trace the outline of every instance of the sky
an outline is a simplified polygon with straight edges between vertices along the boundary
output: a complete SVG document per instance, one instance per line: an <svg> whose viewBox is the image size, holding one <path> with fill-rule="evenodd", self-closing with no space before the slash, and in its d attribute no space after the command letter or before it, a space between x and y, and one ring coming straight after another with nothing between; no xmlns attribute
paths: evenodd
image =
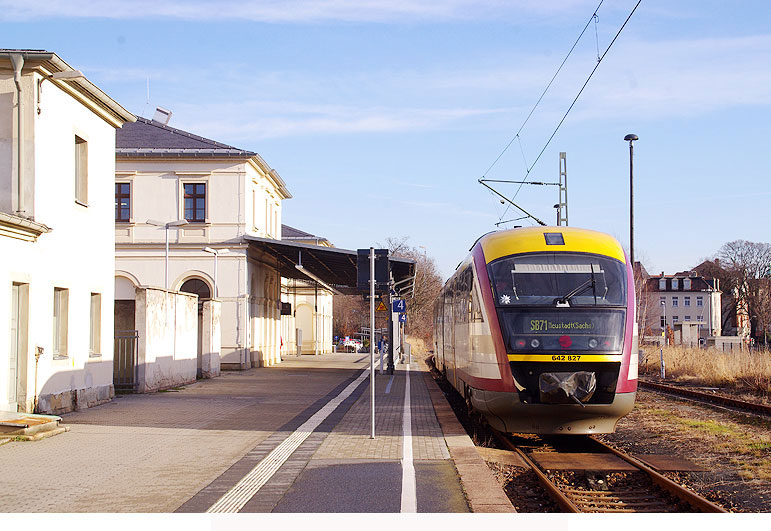
<svg viewBox="0 0 771 531"><path fill-rule="evenodd" d="M610 233L629 249L629 147L623 136L634 132L634 253L652 274L690 269L731 240L771 241L768 135L771 119L771 10L766 2L642 0L614 42L614 38L638 0L579 0L517 1L317 0L251 1L180 0L0 2L0 47L51 50L134 114L151 118L157 105L172 110L171 126L258 153L282 176L293 197L283 202L283 222L349 249L383 245L387 238L401 238L433 258L447 279L478 237L492 230L536 223L530 218L495 226L523 214L505 206L478 179L555 182L559 179L559 152L567 153L569 225ZM494 187L536 218L555 225L558 187L498 183ZM539 99L585 26L586 30L538 105Z"/></svg>

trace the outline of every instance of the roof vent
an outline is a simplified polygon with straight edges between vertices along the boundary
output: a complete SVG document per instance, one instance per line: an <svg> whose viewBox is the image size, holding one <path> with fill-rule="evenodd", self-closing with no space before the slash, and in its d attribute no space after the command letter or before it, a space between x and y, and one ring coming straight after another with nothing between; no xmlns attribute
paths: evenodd
<svg viewBox="0 0 771 531"><path fill-rule="evenodd" d="M165 109L161 107L157 107L155 113L153 117L153 121L161 122L164 126L168 124L172 115L172 111Z"/></svg>

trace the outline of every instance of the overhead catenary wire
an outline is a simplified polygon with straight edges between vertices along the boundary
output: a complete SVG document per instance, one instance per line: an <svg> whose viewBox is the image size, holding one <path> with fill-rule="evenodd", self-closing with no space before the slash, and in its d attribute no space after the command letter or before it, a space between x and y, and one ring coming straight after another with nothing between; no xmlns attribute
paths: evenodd
<svg viewBox="0 0 771 531"><path fill-rule="evenodd" d="M520 207L513 202L516 197L527 180L532 170L538 162L572 109L591 79L604 58L615 42L639 6L642 0L638 0L610 43L601 56L598 55L597 62L576 96L551 135L532 164L526 168L525 177L510 200L506 198L509 204L502 215L499 218L499 222L505 216L512 204L522 211ZM594 20L596 26L597 18L597 12L602 4L601 1L581 33L560 67L560 70L576 45L585 32L591 22ZM485 173L489 172L506 151L511 144L519 135L521 128ZM477 181L486 186L484 182L486 179L483 177ZM535 109L534 107L525 122L527 122ZM546 91L545 90L538 102L541 100Z"/></svg>
<svg viewBox="0 0 771 531"><path fill-rule="evenodd" d="M517 139L539 105L563 67L581 39L605 0L601 0L574 43L558 68L523 122L515 134L496 158L482 175L483 180L487 174L497 163L506 152L513 142Z"/></svg>
<svg viewBox="0 0 771 531"><path fill-rule="evenodd" d="M619 29L610 43L598 60L596 64L560 121L545 144L532 164L527 170L524 179L526 181L528 176L551 142L586 87L604 58L613 45L640 4L642 0L638 0L634 7ZM516 198L524 183L523 181L519 186L512 199Z"/></svg>

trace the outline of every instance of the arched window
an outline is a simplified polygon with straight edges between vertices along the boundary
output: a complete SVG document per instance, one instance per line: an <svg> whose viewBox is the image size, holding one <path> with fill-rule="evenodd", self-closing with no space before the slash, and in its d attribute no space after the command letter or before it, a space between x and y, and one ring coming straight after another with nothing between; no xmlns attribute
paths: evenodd
<svg viewBox="0 0 771 531"><path fill-rule="evenodd" d="M179 291L198 295L199 301L207 300L211 300L211 291L208 285L200 279L196 278L192 278L185 281L180 288Z"/></svg>

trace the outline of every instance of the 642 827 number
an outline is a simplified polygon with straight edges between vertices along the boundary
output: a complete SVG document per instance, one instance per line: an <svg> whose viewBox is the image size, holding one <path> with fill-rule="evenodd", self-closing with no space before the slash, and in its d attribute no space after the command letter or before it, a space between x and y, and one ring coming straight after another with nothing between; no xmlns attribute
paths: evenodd
<svg viewBox="0 0 771 531"><path fill-rule="evenodd" d="M565 361L572 362L579 361L581 357L580 355L553 355L552 357L552 361Z"/></svg>

